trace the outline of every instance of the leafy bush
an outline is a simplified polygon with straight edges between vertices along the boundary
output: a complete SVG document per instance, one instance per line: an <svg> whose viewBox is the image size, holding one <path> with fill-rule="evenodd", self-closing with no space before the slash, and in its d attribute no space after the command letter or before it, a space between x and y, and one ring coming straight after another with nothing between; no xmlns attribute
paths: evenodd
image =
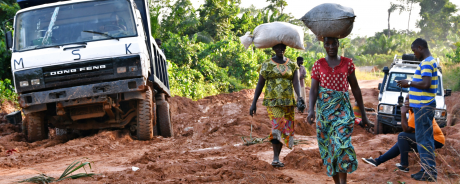
<svg viewBox="0 0 460 184"><path fill-rule="evenodd" d="M6 79L2 81L0 79L0 102L2 102L5 100L16 101L17 99L17 94L13 91L15 91L13 85L11 84L11 80L7 79Z"/></svg>
<svg viewBox="0 0 460 184"><path fill-rule="evenodd" d="M458 42L454 44L456 46L456 50L450 53L446 54L446 57L450 59L452 62L456 63L460 63L460 42Z"/></svg>
<svg viewBox="0 0 460 184"><path fill-rule="evenodd" d="M441 68L443 68L443 82L444 88L449 88L453 90L454 91L460 91L460 80L458 80L458 78L460 75L460 64L448 64L450 65L445 65Z"/></svg>

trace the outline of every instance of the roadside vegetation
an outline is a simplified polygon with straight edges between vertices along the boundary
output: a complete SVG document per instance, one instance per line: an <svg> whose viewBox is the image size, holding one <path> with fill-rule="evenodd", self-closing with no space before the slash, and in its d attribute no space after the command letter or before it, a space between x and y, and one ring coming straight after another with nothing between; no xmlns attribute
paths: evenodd
<svg viewBox="0 0 460 184"><path fill-rule="evenodd" d="M325 56L322 45L308 30L300 21L283 10L289 4L284 0L267 0L270 4L266 7L258 9L253 6L246 8L240 7L240 0L207 0L196 10L190 0L151 0L151 15L152 37L162 39L162 46L168 61L171 91L175 95L196 99L215 94L232 92L255 87L258 77L257 69L262 62L268 61L272 54L271 49L257 49L252 46L246 50L240 42L239 37L252 30L260 24L277 21L289 22L304 27L306 51L301 51L289 48L286 54L290 59L294 60L299 56L304 57L306 70L310 70L315 61ZM390 64L396 54L412 53L410 47L412 41L419 37L426 38L434 56L440 58L443 66L445 88L460 90L460 82L449 76L460 76L460 69L458 63L460 63L460 16L455 14L459 9L448 0L437 1L425 0L400 0L397 5L391 4L388 15L400 11L411 11L413 6L420 6L422 10L421 17L417 24L420 32L386 29L370 37L357 37L341 39L340 54L352 58L356 66L376 66L380 69ZM11 53L5 49L4 33L3 29L0 33L0 80L11 79L10 64ZM0 22L5 23L6 30L12 30L12 22L7 20L12 17L19 8L14 0L0 0ZM379 74L369 75L365 73L358 75L358 79L367 80L378 78ZM387 24L390 29L391 18Z"/></svg>

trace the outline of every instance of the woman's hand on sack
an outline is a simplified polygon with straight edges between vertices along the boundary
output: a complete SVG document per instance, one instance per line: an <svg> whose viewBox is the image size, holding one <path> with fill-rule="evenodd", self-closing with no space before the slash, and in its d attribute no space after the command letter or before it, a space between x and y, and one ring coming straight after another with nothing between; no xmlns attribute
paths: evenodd
<svg viewBox="0 0 460 184"><path fill-rule="evenodd" d="M256 108L257 110L256 104L252 104L250 108L250 111L249 113L252 117L255 113L256 115Z"/></svg>
<svg viewBox="0 0 460 184"><path fill-rule="evenodd" d="M310 111L307 117L307 121L310 125L314 123L315 122L316 116L314 111Z"/></svg>

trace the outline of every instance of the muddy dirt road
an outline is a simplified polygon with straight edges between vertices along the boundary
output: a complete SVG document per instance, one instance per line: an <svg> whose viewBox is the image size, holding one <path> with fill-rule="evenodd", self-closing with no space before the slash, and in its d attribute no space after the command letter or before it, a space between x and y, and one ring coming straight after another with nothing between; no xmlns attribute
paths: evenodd
<svg viewBox="0 0 460 184"><path fill-rule="evenodd" d="M158 137L150 141L139 141L132 138L127 130L105 130L85 136L70 134L28 144L15 126L0 123L0 183L14 183L20 180L34 176L41 172L57 178L72 161L84 157L91 159L94 163L92 171L100 175L90 178L67 180L60 183L233 183L333 183L332 178L326 177L326 168L322 166L315 135L315 127L305 124L306 114L296 113L295 128L295 140L304 140L292 150L283 149L281 157L286 166L282 168L274 168L270 165L272 157L271 143L263 143L244 147L241 137L250 135L251 125L253 129L252 136L262 138L267 136L271 128L265 107L261 105L262 100L259 100L257 113L253 118L247 114L253 95L253 90L244 90L239 92L208 97L197 101L179 97L175 97L170 99L175 138L166 138ZM391 134L375 136L356 126L352 138L359 160L358 170L349 176L348 183L378 183L397 182L418 183L410 178L410 174L417 172L419 168L415 154L410 154L410 173L394 171L398 158L376 167L363 163L361 158L371 156L375 158L390 148L396 142L397 134ZM455 173L460 173L460 156L454 149L460 152L460 125L443 129L447 137L446 146L438 151L437 161L440 173L439 183L448 183L459 180ZM378 92L374 81L360 81L366 106L376 108ZM454 93L452 97L448 97L449 113L455 104L459 102L460 93ZM7 156L5 151L15 149L20 152ZM133 166L141 169L132 172Z"/></svg>

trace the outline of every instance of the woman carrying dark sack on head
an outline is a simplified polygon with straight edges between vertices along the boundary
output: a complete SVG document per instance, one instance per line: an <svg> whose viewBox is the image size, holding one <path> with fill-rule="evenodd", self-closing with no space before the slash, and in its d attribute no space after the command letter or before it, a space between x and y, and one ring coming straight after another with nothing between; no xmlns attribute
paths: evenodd
<svg viewBox="0 0 460 184"><path fill-rule="evenodd" d="M358 163L354 148L351 143L351 137L354 126L354 114L350 103L348 90L349 85L361 111L362 117L362 122L365 127L369 121L364 110L362 95L355 74L355 67L351 59L343 57L337 55L339 44L339 39L327 37L324 40L324 47L327 53L326 57L319 60L312 66L311 83L311 87L309 99L309 113L307 119L308 123L312 124L316 121L318 145L320 153L323 163L326 167L328 176L332 176L336 184L341 184L346 183L347 173L352 173L357 169ZM316 116L314 109L316 103Z"/></svg>
<svg viewBox="0 0 460 184"><path fill-rule="evenodd" d="M262 63L259 69L259 79L255 91L253 102L250 108L250 115L256 114L256 105L263 88L265 87L263 105L267 107L267 112L272 124L272 130L269 136L269 139L273 145L274 156L272 165L276 167L283 167L284 165L279 159L279 157L283 144L289 148L292 149L294 142L294 117L296 104L296 100L294 96L294 90L296 94L300 94L300 87L298 73L298 68L297 64L284 56L286 45L282 44L279 44L272 47L276 54L270 61ZM297 106L301 112L305 109L304 99L300 97L297 100Z"/></svg>

